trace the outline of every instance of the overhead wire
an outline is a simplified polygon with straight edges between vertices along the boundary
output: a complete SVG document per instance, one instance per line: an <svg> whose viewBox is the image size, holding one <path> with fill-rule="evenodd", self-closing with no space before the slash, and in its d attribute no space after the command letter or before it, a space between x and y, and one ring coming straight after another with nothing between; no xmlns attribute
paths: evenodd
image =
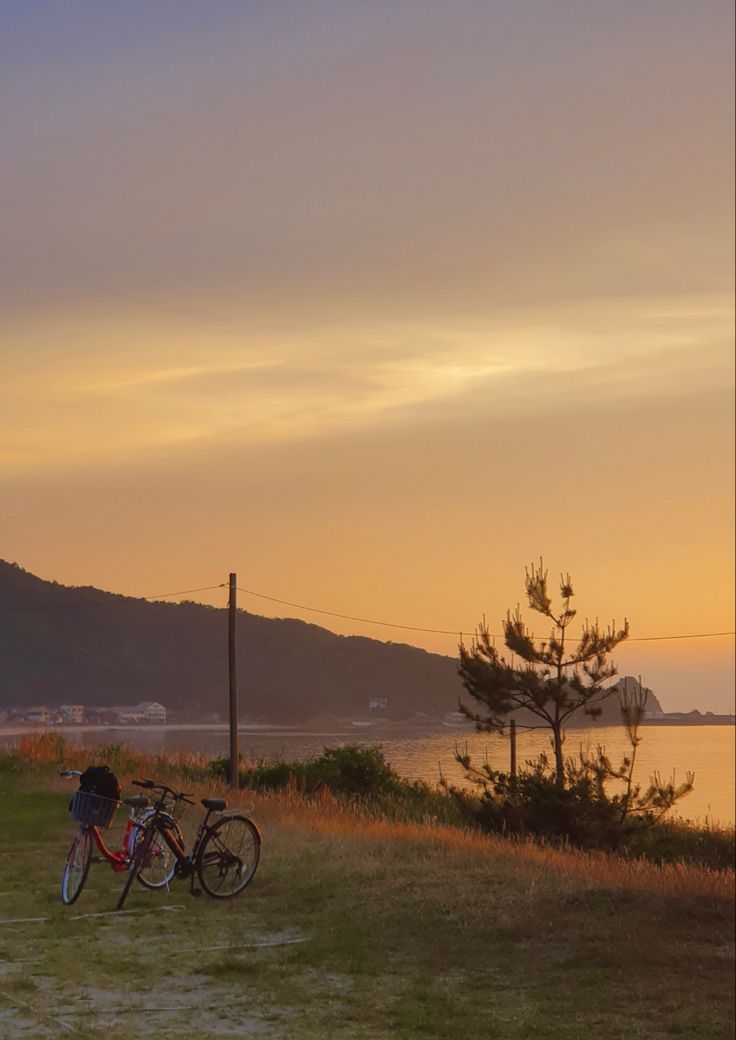
<svg viewBox="0 0 736 1040"><path fill-rule="evenodd" d="M445 635L462 636L463 632L469 632L471 629L461 629L447 630L408 625L355 616L306 605L282 599L247 589L238 586L238 591L242 593L294 608L314 613L362 623L403 630ZM651 636L629 637L629 641L655 641L673 639L679 639L702 638L720 636L733 636L736 632L715 632Z"/></svg>
<svg viewBox="0 0 736 1040"><path fill-rule="evenodd" d="M291 608L334 618L399 630L431 634L446 635L462 638L464 632L470 632L471 628L443 629L392 622L338 612L276 597L239 586L236 590L241 593ZM113 593L104 593L105 599L86 599L81 601L49 604L41 603L13 604L0 605L0 610L27 610L64 609L75 606L86 607L112 603L130 599L149 602L155 602L177 597L228 588L228 582L221 582L213 585L139 597L128 597ZM644 636L629 636L628 642L695 639L734 636L736 632L731 631L693 633ZM502 635L492 634L502 639Z"/></svg>
<svg viewBox="0 0 736 1040"><path fill-rule="evenodd" d="M161 600L167 598L213 590L226 587L228 583L223 582L216 585L194 589L183 590L176 592L161 594L153 596L135 597L149 601Z"/></svg>
<svg viewBox="0 0 736 1040"><path fill-rule="evenodd" d="M459 635L462 630L442 630L402 624L398 624L355 616L304 605L270 596L250 590L238 587L239 592L302 610L361 623L370 624L397 629L437 634Z"/></svg>
<svg viewBox="0 0 736 1040"><path fill-rule="evenodd" d="M83 607L105 605L129 599L140 601L154 602L169 598L215 590L220 588L227 587L227 583L220 583L216 585L147 596L130 597L115 593L103 592L105 599L86 599L75 602L69 601L62 603L34 603L2 605L0 610L27 610L64 609L77 606ZM104 590L93 589L94 592L100 592Z"/></svg>

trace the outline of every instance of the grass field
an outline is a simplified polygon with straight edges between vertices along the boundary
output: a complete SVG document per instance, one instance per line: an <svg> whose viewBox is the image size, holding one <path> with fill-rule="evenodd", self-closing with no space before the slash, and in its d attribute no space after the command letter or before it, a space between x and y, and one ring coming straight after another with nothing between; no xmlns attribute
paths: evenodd
<svg viewBox="0 0 736 1040"><path fill-rule="evenodd" d="M5 1040L36 1037L167 1037L382 1038L481 1038L489 1040L636 1040L679 1037L695 1040L733 1037L734 902L732 873L625 863L609 858L510 845L457 830L360 819L327 797L310 803L295 794L241 796L240 803L251 806L265 836L261 864L252 884L234 901L193 899L186 883L173 883L169 894L133 889L124 915L111 914L124 879L104 866L92 866L88 886L73 908L60 905L59 879L74 825L65 814L69 790L48 771L12 772L0 763L0 799L3 841L0 853L0 1036Z"/></svg>

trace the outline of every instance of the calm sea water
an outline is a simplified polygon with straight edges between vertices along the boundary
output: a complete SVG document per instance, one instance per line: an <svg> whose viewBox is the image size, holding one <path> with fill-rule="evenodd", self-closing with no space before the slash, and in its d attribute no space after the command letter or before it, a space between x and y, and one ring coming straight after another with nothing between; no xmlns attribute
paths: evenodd
<svg viewBox="0 0 736 1040"><path fill-rule="evenodd" d="M435 782L441 773L454 784L463 783L463 771L454 759L455 741L480 763L486 753L493 767L509 768L509 742L503 737L460 729L447 729L419 734L354 729L341 733L318 733L280 730L242 731L239 739L243 757L252 760L279 758L300 759L320 752L326 746L379 744L393 767L404 777ZM677 814L695 820L733 824L735 819L735 782L736 742L734 728L725 726L646 726L640 731L643 738L637 754L636 776L644 785L650 774L658 771L664 780L674 775L677 782L684 781L687 771L695 772L695 790L680 802ZM122 742L142 750L195 751L215 756L228 754L228 735L226 727L173 728L146 727L97 730L74 730L63 733L66 739L86 746ZM565 753L572 755L581 747L591 748L603 745L615 764L629 749L621 727L568 730ZM518 736L518 762L549 749L549 738L543 731L520 732ZM7 744L18 737L0 734L0 743Z"/></svg>

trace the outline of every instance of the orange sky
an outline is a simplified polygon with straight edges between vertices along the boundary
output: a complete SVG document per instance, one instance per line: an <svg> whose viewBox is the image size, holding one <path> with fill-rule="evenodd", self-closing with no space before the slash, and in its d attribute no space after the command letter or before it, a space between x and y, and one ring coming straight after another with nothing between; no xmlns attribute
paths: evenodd
<svg viewBox="0 0 736 1040"><path fill-rule="evenodd" d="M524 567L542 553L552 572L571 571L583 614L630 619L634 636L733 630L732 12L730 3L554 4L399 3L201 4L183 1L112 9L82 2L54 12L8 3L0 46L4 78L0 428L0 555L44 577L142 595L217 583L235 569L245 587L330 610L432 628L470 630L484 612L493 623L522 596ZM621 670L640 674L670 710L694 706L726 711L733 699L733 638L631 645L618 654ZM331 621L328 626L453 652L456 640ZM243 597L243 606L265 614L291 612Z"/></svg>

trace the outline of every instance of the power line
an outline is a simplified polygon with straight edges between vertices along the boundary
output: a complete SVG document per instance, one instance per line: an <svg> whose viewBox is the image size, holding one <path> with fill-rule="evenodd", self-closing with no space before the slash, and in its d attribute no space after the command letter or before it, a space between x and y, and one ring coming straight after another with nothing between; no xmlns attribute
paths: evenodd
<svg viewBox="0 0 736 1040"><path fill-rule="evenodd" d="M689 639L724 636L735 636L736 632L732 631L725 631L723 632L712 632L656 636L634 637L629 637L627 641L648 641L671 640Z"/></svg>
<svg viewBox="0 0 736 1040"><path fill-rule="evenodd" d="M227 583L222 582L216 585L201 588L184 590L152 596L138 597L134 597L137 598L152 601L200 592L209 591L221 588L227 587Z"/></svg>
<svg viewBox="0 0 736 1040"><path fill-rule="evenodd" d="M456 636L461 635L461 630L442 630L402 624L397 624L349 615L296 603L238 587L238 591L260 598L298 609L333 617L386 627L411 631L439 634L446 634Z"/></svg>
<svg viewBox="0 0 736 1040"><path fill-rule="evenodd" d="M464 629L444 630L393 623L349 615L288 601L250 590L238 587L239 592L298 609L351 621L410 631L457 636L462 636ZM736 632L716 632L637 637L629 637L628 641L651 641L713 637L718 636L733 636Z"/></svg>
<svg viewBox="0 0 736 1040"><path fill-rule="evenodd" d="M0 610L31 610L64 609L71 607L86 607L112 604L132 600L152 602L174 597L225 588L227 583L220 583L215 585L149 596L129 597L116 593L104 593L105 599L91 599L74 602L54 603L32 603L16 605L3 605ZM93 590L97 592L102 590Z"/></svg>
<svg viewBox="0 0 736 1040"><path fill-rule="evenodd" d="M440 629L396 623L337 612L275 597L252 590L238 587L238 591L251 596L296 609L325 616L399 630L433 634L448 635L462 638L463 632L471 630L458 628L453 630ZM105 599L91 599L82 601L53 604L43 604L35 603L0 606L0 610L31 610L64 609L77 606L87 607L126 601L132 599L140 601L153 602L175 597L226 588L228 583L222 582L214 585L153 595L137 597L128 597L114 593L105 593ZM732 631L629 637L627 642L678 640L734 636L736 632ZM501 634L496 638L504 638Z"/></svg>

